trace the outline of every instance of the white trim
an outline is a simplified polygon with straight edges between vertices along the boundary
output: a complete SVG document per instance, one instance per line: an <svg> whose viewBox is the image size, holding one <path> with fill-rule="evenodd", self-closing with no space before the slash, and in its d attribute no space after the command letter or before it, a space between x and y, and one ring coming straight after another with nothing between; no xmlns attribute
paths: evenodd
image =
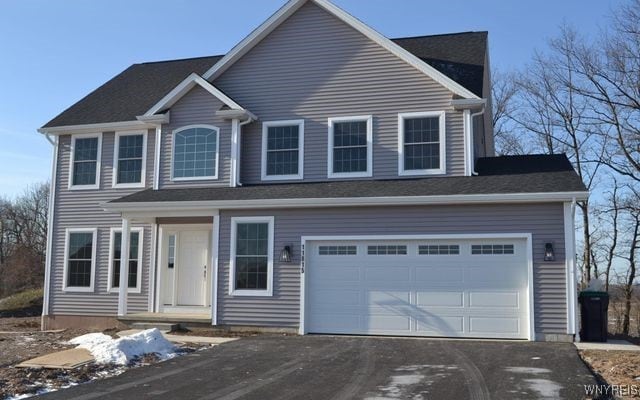
<svg viewBox="0 0 640 400"><path fill-rule="evenodd" d="M261 163L261 180L266 181L303 179L304 173L304 119L300 119L296 120L263 121L262 125L262 140ZM298 126L298 173L289 175L267 175L267 156L268 134L268 128L271 127L294 126L294 125Z"/></svg>
<svg viewBox="0 0 640 400"><path fill-rule="evenodd" d="M70 125L51 127L43 127L36 130L40 133L45 134L56 135L79 134L116 131L121 130L134 130L155 128L154 124L144 122L137 120L133 121L125 121L105 123L82 124L78 125Z"/></svg>
<svg viewBox="0 0 640 400"><path fill-rule="evenodd" d="M386 241L393 240L457 240L490 239L526 239L526 246L528 286L527 292L528 302L528 340L535 341L534 285L533 274L533 257L532 248L533 242L531 233L481 233L479 234L458 234L394 235L358 235L314 236L301 236L301 246L308 248L307 243L313 241L351 241L382 240ZM306 308L306 269L309 267L305 265L305 270L301 278L300 299L299 334L303 335L307 333L305 326Z"/></svg>
<svg viewBox="0 0 640 400"><path fill-rule="evenodd" d="M47 219L47 236L45 262L45 277L43 299L43 310L42 315L45 316L49 315L50 287L52 263L53 240L54 224L54 216L56 192L57 168L59 145L59 138L55 137L55 142L53 148L50 189Z"/></svg>
<svg viewBox="0 0 640 400"><path fill-rule="evenodd" d="M273 294L274 242L274 216L254 216L250 217L231 217L230 255L229 290L229 295L234 296L272 296ZM235 289L235 270L236 248L237 223L268 223L268 265L267 290L257 290Z"/></svg>
<svg viewBox="0 0 640 400"><path fill-rule="evenodd" d="M373 173L373 115L365 115L363 116L356 116L334 117L328 118L328 126L327 169L327 178L342 178L365 177L372 177ZM367 171L333 173L333 167L334 133L334 123L347 122L361 122L366 120L367 126Z"/></svg>
<svg viewBox="0 0 640 400"><path fill-rule="evenodd" d="M446 174L446 115L445 111L431 111L427 112L421 112L399 113L398 116L398 176L437 175ZM425 117L439 117L439 151L440 159L439 168L432 169L410 170L405 170L404 163L404 127L405 119L410 118L422 118Z"/></svg>
<svg viewBox="0 0 640 400"><path fill-rule="evenodd" d="M148 293L148 312L154 312L154 299L156 287L156 283L155 279L157 267L158 255L158 229L159 225L154 222L151 226L151 258L148 263L149 267L149 276L148 280L149 284Z"/></svg>
<svg viewBox="0 0 640 400"><path fill-rule="evenodd" d="M573 202L565 202L563 206L564 220L564 237L565 257L567 304L567 308L566 312L567 318L567 334L572 335L576 335L576 339L578 338L577 325L576 321L577 315L577 276L575 273L576 263L575 240L575 228L574 209Z"/></svg>
<svg viewBox="0 0 640 400"><path fill-rule="evenodd" d="M101 170L102 148L102 140L103 134L101 132L97 133L74 134L71 138L70 157L68 184L68 190L91 190L100 189ZM73 185L74 164L75 152L75 143L78 138L84 139L85 138L98 138L98 142L96 160L96 172L95 183L90 185Z"/></svg>
<svg viewBox="0 0 640 400"><path fill-rule="evenodd" d="M137 280L135 289L128 287L128 293L141 293L142 287L143 256L144 242L144 227L133 227L130 229L131 233L137 232L139 236L138 251L137 259L138 263ZM113 273L114 251L115 247L114 245L115 233L122 233L122 228L110 227L110 237L108 263L108 278L106 290L110 293L118 293L120 287L113 287L112 284Z"/></svg>
<svg viewBox="0 0 640 400"><path fill-rule="evenodd" d="M164 229L164 225L158 224L158 242L157 255L158 253L157 262L157 272L155 277L154 294L154 307L153 312L159 312L162 300L160 291L162 290L163 286L163 280L162 272L165 260L163 256L164 254L164 248L167 244L165 242L164 237L165 233Z"/></svg>
<svg viewBox="0 0 640 400"><path fill-rule="evenodd" d="M211 311L212 325L217 325L217 317L218 313L217 309L218 301L219 271L219 249L220 227L220 215L213 216L212 248L212 257L211 290Z"/></svg>
<svg viewBox="0 0 640 400"><path fill-rule="evenodd" d="M155 129L154 145L154 166L153 187L154 191L159 189L160 175L161 150L162 138L162 126L158 125Z"/></svg>
<svg viewBox="0 0 640 400"><path fill-rule="evenodd" d="M476 204L537 203L569 201L573 198L579 200L588 198L588 192L556 192L552 193L522 193L426 196L402 196L338 198L302 198L280 199L230 200L188 201L162 202L148 202L112 203L106 202L99 204L105 211L129 213L132 218L137 218L161 216L194 216L211 215L211 209L254 209L277 208L309 208L334 206L338 207L359 205L364 206L372 205L385 206L403 205L466 204Z"/></svg>
<svg viewBox="0 0 640 400"><path fill-rule="evenodd" d="M147 149L148 130L139 130L137 131L121 131L115 132L113 165L112 166L112 188L141 188L145 187L146 177ZM119 141L122 136L136 136L141 134L143 137L142 159L141 172L141 178L140 182L134 183L117 183L119 156Z"/></svg>
<svg viewBox="0 0 640 400"><path fill-rule="evenodd" d="M180 83L145 113L144 116L150 116L166 108L170 107L197 85L200 86L222 102L229 107L236 110L243 110L245 109L238 104L213 85L195 73L192 73Z"/></svg>
<svg viewBox="0 0 640 400"><path fill-rule="evenodd" d="M171 146L170 180L173 182L178 181L190 181L213 180L217 180L219 175L220 154L219 150L220 146L220 129L214 125L202 124L194 124L192 125L183 126L172 131ZM175 138L176 134L189 129L193 129L195 128L201 128L214 130L216 134L216 151L215 174L211 176L185 177L174 177L175 146Z"/></svg>
<svg viewBox="0 0 640 400"><path fill-rule="evenodd" d="M237 187L238 179L238 156L239 128L239 119L232 119L231 128L231 142L230 179L229 187Z"/></svg>
<svg viewBox="0 0 640 400"><path fill-rule="evenodd" d="M456 94L464 98L479 98L470 91L426 63L343 10L326 0L312 0L316 4L361 33L399 58ZM308 1L306 0L291 0L282 7L246 37L206 72L202 75L206 79L213 80L219 76L234 63L244 55L303 5Z"/></svg>
<svg viewBox="0 0 640 400"><path fill-rule="evenodd" d="M97 243L97 228L66 228L65 233L65 245L62 292L94 292L95 282L95 275ZM92 255L91 266L90 287L79 287L67 286L68 267L69 257L70 233L92 233Z"/></svg>
<svg viewBox="0 0 640 400"><path fill-rule="evenodd" d="M159 125L164 124L168 124L170 121L170 112L168 109L165 113L146 116L145 115L136 117L137 120L146 123Z"/></svg>
<svg viewBox="0 0 640 400"><path fill-rule="evenodd" d="M474 161L473 158L473 140L472 133L473 131L472 126L473 122L471 116L471 111L468 109L463 109L463 125L464 147L464 172L465 176L472 176L473 166Z"/></svg>

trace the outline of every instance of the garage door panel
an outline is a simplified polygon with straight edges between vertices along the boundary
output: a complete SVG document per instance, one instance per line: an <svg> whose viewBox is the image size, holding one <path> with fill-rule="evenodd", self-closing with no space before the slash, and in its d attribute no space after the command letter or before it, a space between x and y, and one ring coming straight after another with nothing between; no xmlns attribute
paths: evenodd
<svg viewBox="0 0 640 400"><path fill-rule="evenodd" d="M443 283L456 284L461 284L464 279L463 269L458 267L438 266L430 267L432 266L419 266L415 268L415 282Z"/></svg>
<svg viewBox="0 0 640 400"><path fill-rule="evenodd" d="M520 297L518 292L469 292L469 307L486 307L509 308L519 308L520 302Z"/></svg>
<svg viewBox="0 0 640 400"><path fill-rule="evenodd" d="M347 242L357 248L357 253L346 256L319 255L318 246L321 242L310 242L306 267L306 328L310 333L377 334L493 338L528 338L528 272L524 239L503 239L493 241L468 240L426 241L409 240L403 241ZM498 243L498 249L513 245L515 255L501 255L472 254L472 244ZM377 251L386 244L406 246L406 254L389 255L367 254L368 245L378 246ZM449 251L451 245L456 245L454 254L432 255L424 251ZM423 245L423 254L419 254L419 247ZM424 250L426 245L435 246ZM324 253L334 250L325 248ZM338 247L340 242L332 242ZM441 242L450 246L440 246Z"/></svg>
<svg viewBox="0 0 640 400"><path fill-rule="evenodd" d="M417 318L416 329L417 332L425 335L436 336L461 336L464 332L464 318L460 316L433 316L429 317Z"/></svg>
<svg viewBox="0 0 640 400"><path fill-rule="evenodd" d="M419 307L463 307L464 303L464 292L436 291L416 291L416 305Z"/></svg>
<svg viewBox="0 0 640 400"><path fill-rule="evenodd" d="M469 317L469 333L482 334L498 335L510 334L517 335L521 333L520 324L521 326L521 319L516 317L497 317L499 316L492 317L486 316L488 317Z"/></svg>
<svg viewBox="0 0 640 400"><path fill-rule="evenodd" d="M411 268L404 266L395 266L392 262L388 266L370 267L365 268L365 280L371 282L385 282L404 281L409 282L411 278Z"/></svg>

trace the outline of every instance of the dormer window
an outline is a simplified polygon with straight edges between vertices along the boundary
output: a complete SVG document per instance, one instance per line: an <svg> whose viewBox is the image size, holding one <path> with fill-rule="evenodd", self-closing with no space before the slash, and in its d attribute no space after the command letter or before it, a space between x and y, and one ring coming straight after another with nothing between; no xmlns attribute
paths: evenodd
<svg viewBox="0 0 640 400"><path fill-rule="evenodd" d="M399 140L398 147L398 165L399 175L423 175L444 174L446 170L445 139L445 111L440 112L403 113L398 115Z"/></svg>
<svg viewBox="0 0 640 400"><path fill-rule="evenodd" d="M218 179L219 128L207 125L191 125L176 130L173 134L173 153L172 180L195 180Z"/></svg>

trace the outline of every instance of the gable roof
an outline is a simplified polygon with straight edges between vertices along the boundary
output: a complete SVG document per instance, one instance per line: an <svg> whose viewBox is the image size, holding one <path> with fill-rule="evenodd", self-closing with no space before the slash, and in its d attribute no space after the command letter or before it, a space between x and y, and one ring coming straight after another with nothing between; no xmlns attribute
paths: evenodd
<svg viewBox="0 0 640 400"><path fill-rule="evenodd" d="M221 59L202 75L205 79L214 80L267 36L301 7L308 2L312 2L342 21L407 63L445 87L460 97L474 99L478 96L448 76L394 42L327 0L290 0L257 28L235 46Z"/></svg>

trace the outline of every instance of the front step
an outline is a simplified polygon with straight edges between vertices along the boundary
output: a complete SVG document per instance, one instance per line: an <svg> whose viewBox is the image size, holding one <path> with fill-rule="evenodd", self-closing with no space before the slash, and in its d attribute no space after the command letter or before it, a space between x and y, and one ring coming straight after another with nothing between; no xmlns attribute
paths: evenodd
<svg viewBox="0 0 640 400"><path fill-rule="evenodd" d="M163 332L171 332L179 329L181 324L177 323L173 323L151 322L135 322L128 325L133 329L139 329L143 330L155 328Z"/></svg>

